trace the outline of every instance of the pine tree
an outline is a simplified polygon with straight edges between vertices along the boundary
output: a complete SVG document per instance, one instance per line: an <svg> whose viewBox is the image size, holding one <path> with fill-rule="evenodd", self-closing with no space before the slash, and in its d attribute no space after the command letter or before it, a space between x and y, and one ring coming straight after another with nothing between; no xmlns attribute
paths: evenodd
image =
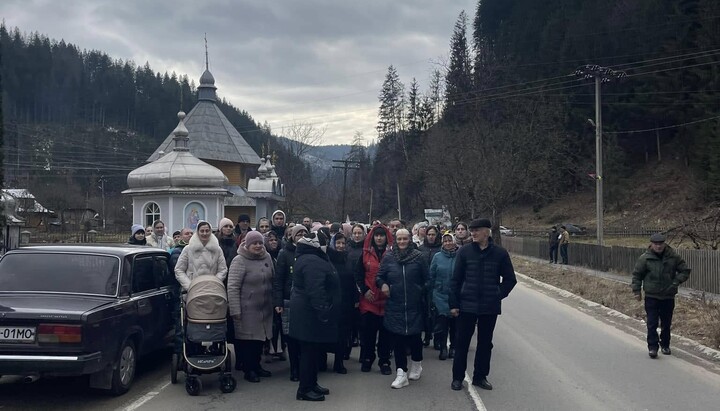
<svg viewBox="0 0 720 411"><path fill-rule="evenodd" d="M451 51L449 68L446 76L445 105L443 116L444 120L449 124L462 124L467 120L468 102L471 98L472 84L472 74L469 49L468 48L466 32L467 32L467 15L463 10L456 21L451 41Z"/></svg>
<svg viewBox="0 0 720 411"><path fill-rule="evenodd" d="M411 136L417 136L421 130L421 101L420 99L417 80L413 78L408 92L407 103L407 121L408 131Z"/></svg>
<svg viewBox="0 0 720 411"><path fill-rule="evenodd" d="M379 96L380 106L378 114L378 124L376 128L380 139L386 138L390 135L400 132L403 128L404 94L404 86L401 82L397 72L393 65L390 65Z"/></svg>

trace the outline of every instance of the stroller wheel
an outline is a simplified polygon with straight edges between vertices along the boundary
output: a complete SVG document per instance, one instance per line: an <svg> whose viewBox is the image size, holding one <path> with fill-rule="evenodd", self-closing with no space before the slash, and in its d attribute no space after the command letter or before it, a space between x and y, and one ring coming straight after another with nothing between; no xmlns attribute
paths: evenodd
<svg viewBox="0 0 720 411"><path fill-rule="evenodd" d="M171 368L170 373L170 379L172 384L176 384L177 382L178 365L179 361L179 357L177 353L173 353L170 368Z"/></svg>
<svg viewBox="0 0 720 411"><path fill-rule="evenodd" d="M202 384L199 378L195 377L189 377L186 381L186 390L189 395L193 396L197 396L202 388Z"/></svg>
<svg viewBox="0 0 720 411"><path fill-rule="evenodd" d="M231 375L226 374L221 376L220 383L220 388L222 393L230 393L234 391L236 387L237 383L235 378Z"/></svg>

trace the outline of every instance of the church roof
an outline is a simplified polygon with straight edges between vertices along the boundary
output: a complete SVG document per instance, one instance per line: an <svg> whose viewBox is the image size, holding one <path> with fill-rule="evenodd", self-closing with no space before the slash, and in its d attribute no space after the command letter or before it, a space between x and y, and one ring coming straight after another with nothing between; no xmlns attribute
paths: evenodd
<svg viewBox="0 0 720 411"><path fill-rule="evenodd" d="M251 165L260 165L260 158L225 116L216 104L214 76L206 69L201 78L201 84L198 88L199 100L193 109L189 112L184 121L185 125L193 137L189 142L189 149L196 157L205 160L212 160ZM151 162L157 160L160 156L160 152L168 153L174 148L172 132L147 160Z"/></svg>
<svg viewBox="0 0 720 411"><path fill-rule="evenodd" d="M228 181L226 176L218 169L194 156L188 149L189 144L193 140L188 138L188 130L184 124L185 112L178 113L179 124L172 133L174 146L171 152L130 172L127 178L129 189L122 192L127 194L143 192L184 189L206 191L228 191L224 187Z"/></svg>

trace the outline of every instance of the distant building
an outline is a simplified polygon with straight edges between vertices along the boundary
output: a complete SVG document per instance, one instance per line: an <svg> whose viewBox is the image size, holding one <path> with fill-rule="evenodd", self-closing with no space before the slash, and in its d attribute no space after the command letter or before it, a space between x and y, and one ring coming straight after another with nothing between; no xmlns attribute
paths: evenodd
<svg viewBox="0 0 720 411"><path fill-rule="evenodd" d="M15 201L15 215L24 221L24 227L47 229L50 219L56 214L51 210L47 209L38 202L33 194L28 189L2 189L2 192L12 197Z"/></svg>

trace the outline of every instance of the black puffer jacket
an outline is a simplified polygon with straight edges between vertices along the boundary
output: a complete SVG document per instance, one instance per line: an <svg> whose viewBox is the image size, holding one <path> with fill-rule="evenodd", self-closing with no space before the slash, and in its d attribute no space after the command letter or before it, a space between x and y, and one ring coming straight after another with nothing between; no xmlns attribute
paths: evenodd
<svg viewBox="0 0 720 411"><path fill-rule="evenodd" d="M487 249L481 250L478 244L474 242L461 247L457 253L453 274L450 284L449 304L451 309L460 309L460 311L479 315L496 315L501 314L501 300L507 297L517 282L513 267L509 255L505 249L494 244L490 237Z"/></svg>
<svg viewBox="0 0 720 411"><path fill-rule="evenodd" d="M394 334L407 335L413 335L421 333L424 328L424 312L426 301L425 291L428 280L428 267L421 252L411 248L405 256L401 256L399 250L394 250L386 254L381 263L376 282L380 290L385 283L390 287L390 294L386 303L383 323L386 329Z"/></svg>
<svg viewBox="0 0 720 411"><path fill-rule="evenodd" d="M297 248L297 259L294 266L294 280L290 302L289 335L294 338L301 341L323 343L333 343L337 341L341 294L338 276L328 258L322 250L305 244L300 244Z"/></svg>
<svg viewBox="0 0 720 411"><path fill-rule="evenodd" d="M328 248L327 254L337 273L339 278L342 297L341 302L341 326L350 327L354 312L358 310L354 305L359 302L359 292L356 285L354 275L352 270L354 267L347 262L348 252L340 252L336 250Z"/></svg>
<svg viewBox="0 0 720 411"><path fill-rule="evenodd" d="M351 240L347 240L347 257L348 263L354 270L356 266L357 268L358 261L362 258L364 241L356 242Z"/></svg>
<svg viewBox="0 0 720 411"><path fill-rule="evenodd" d="M293 242L288 242L278 255L275 275L273 279L273 290L272 288L273 303L275 307L283 307L284 300L290 300L293 277L293 267L295 259L296 246Z"/></svg>
<svg viewBox="0 0 720 411"><path fill-rule="evenodd" d="M230 266L234 258L238 255L237 250L238 246L236 244L236 237L233 235L227 236L217 235L218 243L223 252L227 267L231 267Z"/></svg>

